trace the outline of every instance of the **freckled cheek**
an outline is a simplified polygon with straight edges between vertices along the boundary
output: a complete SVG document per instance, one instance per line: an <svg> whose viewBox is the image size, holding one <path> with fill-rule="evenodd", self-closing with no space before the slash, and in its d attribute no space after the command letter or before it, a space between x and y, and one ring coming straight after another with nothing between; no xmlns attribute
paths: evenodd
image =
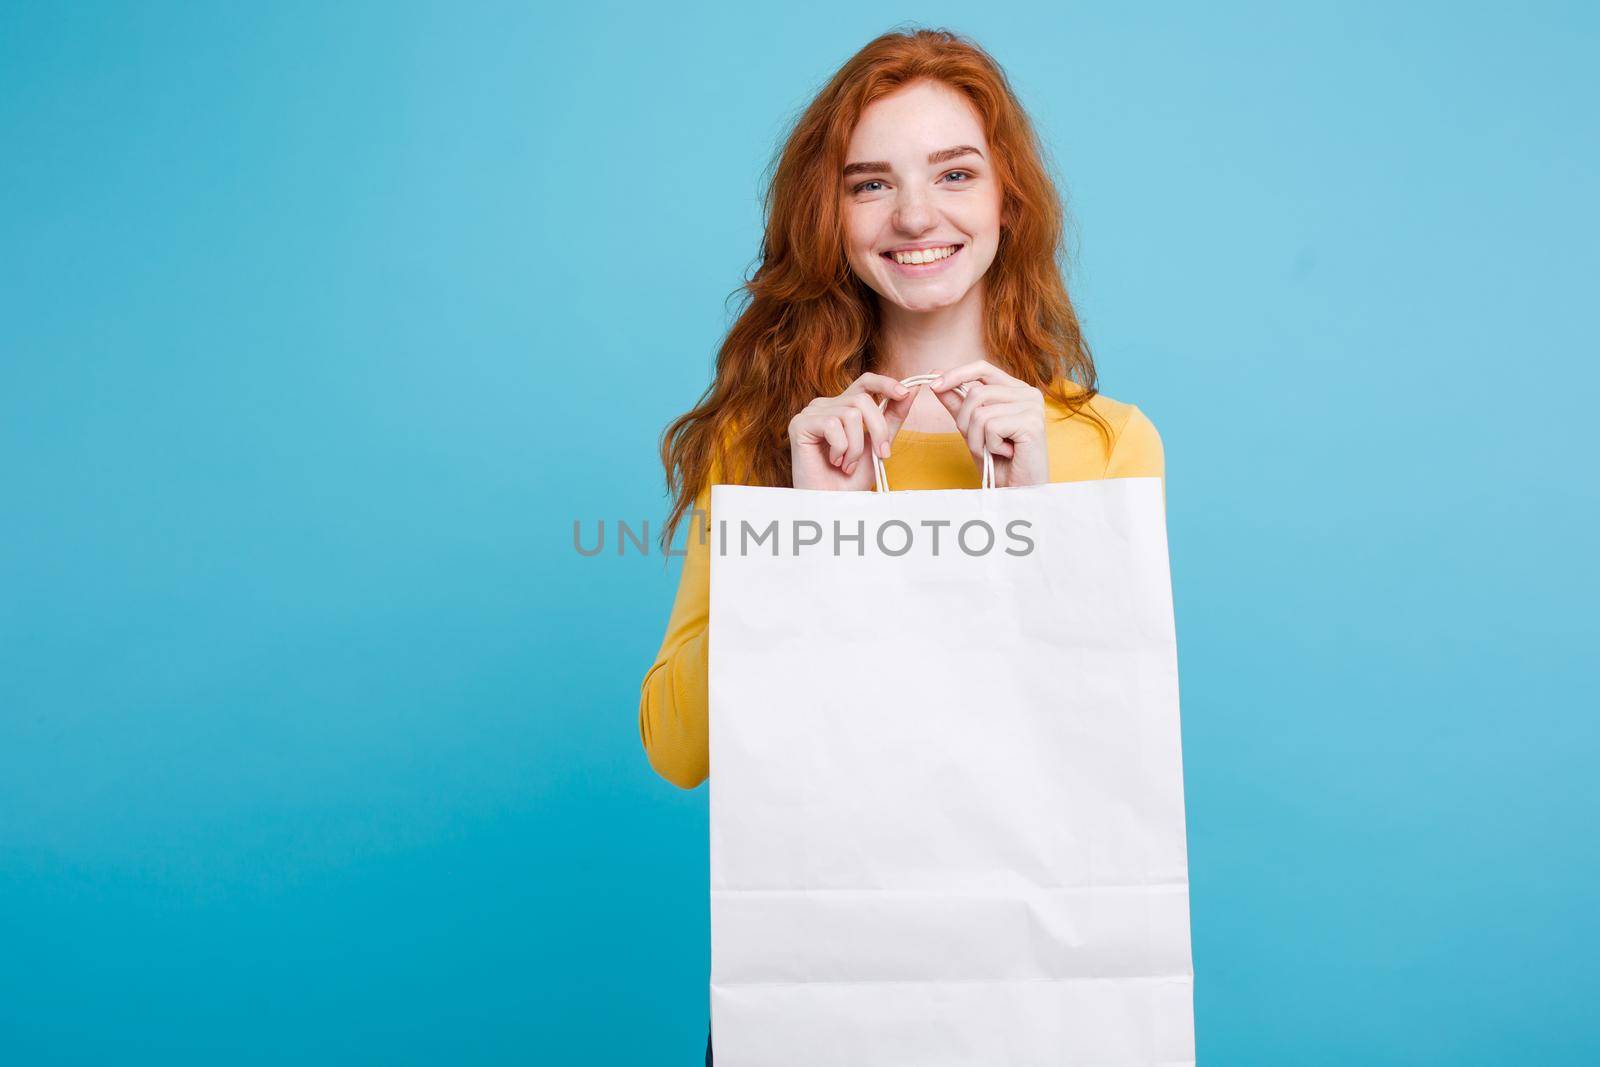
<svg viewBox="0 0 1600 1067"><path fill-rule="evenodd" d="M870 261L874 254L876 227L858 214L846 214L846 240L852 258L863 263Z"/></svg>
<svg viewBox="0 0 1600 1067"><path fill-rule="evenodd" d="M877 229L872 234L850 238L850 256L862 267L869 267L876 263L878 258L877 247Z"/></svg>
<svg viewBox="0 0 1600 1067"><path fill-rule="evenodd" d="M999 210L991 211L986 206L974 211L965 213L954 220L964 232L979 240L986 239L992 241L997 239L1000 226Z"/></svg>

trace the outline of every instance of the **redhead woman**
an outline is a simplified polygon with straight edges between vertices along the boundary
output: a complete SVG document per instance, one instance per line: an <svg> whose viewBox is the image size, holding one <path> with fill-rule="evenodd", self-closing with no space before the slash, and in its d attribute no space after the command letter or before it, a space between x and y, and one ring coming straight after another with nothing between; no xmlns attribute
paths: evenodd
<svg viewBox="0 0 1600 1067"><path fill-rule="evenodd" d="M642 681L640 735L652 767L672 784L692 789L708 778L707 672L709 487L729 483L859 492L873 489L873 452L896 489L978 488L985 450L993 456L997 487L1117 477L1164 477L1162 444L1154 424L1136 407L1098 392L1095 366L1061 275L1065 214L1029 121L997 63L978 46L944 30L881 35L848 60L807 107L784 144L766 197L766 229L759 265L745 286L745 306L719 349L715 378L698 404L666 428L661 450L674 505L662 540L670 545L685 517L690 519L680 584L659 652ZM901 379L937 375L911 389Z"/></svg>

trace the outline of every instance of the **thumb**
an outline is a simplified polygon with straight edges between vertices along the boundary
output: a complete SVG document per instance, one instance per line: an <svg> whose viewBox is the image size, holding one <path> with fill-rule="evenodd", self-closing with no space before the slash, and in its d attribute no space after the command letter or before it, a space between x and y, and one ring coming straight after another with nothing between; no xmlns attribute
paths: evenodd
<svg viewBox="0 0 1600 1067"><path fill-rule="evenodd" d="M908 416L917 395L923 387L917 386L908 391L904 397L898 399L890 398L884 409L884 417L891 438L897 435L903 423Z"/></svg>
<svg viewBox="0 0 1600 1067"><path fill-rule="evenodd" d="M958 413L964 400L964 396L954 388L939 392L934 394L953 417Z"/></svg>

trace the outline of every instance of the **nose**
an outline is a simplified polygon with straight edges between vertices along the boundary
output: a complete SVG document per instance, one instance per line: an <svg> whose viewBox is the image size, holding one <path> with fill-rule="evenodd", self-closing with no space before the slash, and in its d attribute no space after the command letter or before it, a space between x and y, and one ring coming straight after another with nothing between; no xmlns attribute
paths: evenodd
<svg viewBox="0 0 1600 1067"><path fill-rule="evenodd" d="M914 183L910 183L911 187L902 188L898 194L894 216L894 224L898 230L912 237L916 237L928 231L936 222L935 215L925 191L915 188Z"/></svg>

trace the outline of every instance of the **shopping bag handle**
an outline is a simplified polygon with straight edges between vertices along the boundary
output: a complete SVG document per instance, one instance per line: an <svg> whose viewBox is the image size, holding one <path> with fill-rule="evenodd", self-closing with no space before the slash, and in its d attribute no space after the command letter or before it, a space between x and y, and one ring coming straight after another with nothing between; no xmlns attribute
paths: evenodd
<svg viewBox="0 0 1600 1067"><path fill-rule="evenodd" d="M890 489L882 459L874 449L872 454L876 492L890 492ZM986 449L983 455L982 489L995 489L993 457ZM901 379L900 384L909 388L929 383L940 377L938 373L925 373ZM965 383L955 387L956 391L964 398L969 388ZM881 412L886 408L887 398L878 400L878 407Z"/></svg>

